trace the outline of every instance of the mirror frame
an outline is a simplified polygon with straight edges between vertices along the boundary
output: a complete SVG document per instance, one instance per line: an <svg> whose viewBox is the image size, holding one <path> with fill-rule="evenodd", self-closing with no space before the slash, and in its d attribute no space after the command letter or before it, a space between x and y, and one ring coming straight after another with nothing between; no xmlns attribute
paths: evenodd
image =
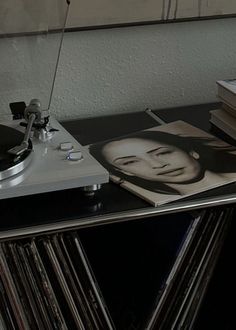
<svg viewBox="0 0 236 330"><path fill-rule="evenodd" d="M69 14L66 27L66 31L88 30L134 26L184 22L231 18L236 17L236 0L191 0L192 8L189 4L189 0L135 0L135 5L138 10L133 10L132 6L134 1L121 0L119 2L107 0L71 0Z"/></svg>

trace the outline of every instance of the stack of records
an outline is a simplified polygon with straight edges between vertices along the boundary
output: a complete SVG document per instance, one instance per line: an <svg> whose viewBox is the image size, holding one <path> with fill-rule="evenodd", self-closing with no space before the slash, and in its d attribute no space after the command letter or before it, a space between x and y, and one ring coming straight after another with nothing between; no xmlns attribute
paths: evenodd
<svg viewBox="0 0 236 330"><path fill-rule="evenodd" d="M166 215L134 221L129 221L80 229L61 233L1 242L0 247L0 329L84 329L175 329L192 327L229 227L233 212L233 208L214 209Z"/></svg>
<svg viewBox="0 0 236 330"><path fill-rule="evenodd" d="M114 329L113 325L98 287L91 270L88 264L76 232L63 235L54 235L50 237L46 237L21 241L1 243L0 250L0 277L1 295L0 299L1 303L1 329Z"/></svg>
<svg viewBox="0 0 236 330"><path fill-rule="evenodd" d="M218 109L210 111L211 116L210 121L214 129L222 131L226 135L235 142L236 138L236 79L230 79L226 80L217 80L218 92L218 97L221 102L221 107Z"/></svg>

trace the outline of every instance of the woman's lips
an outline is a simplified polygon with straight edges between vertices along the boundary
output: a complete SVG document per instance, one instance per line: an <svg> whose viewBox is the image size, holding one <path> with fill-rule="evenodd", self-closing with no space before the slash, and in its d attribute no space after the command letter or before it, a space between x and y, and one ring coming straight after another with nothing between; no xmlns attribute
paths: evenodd
<svg viewBox="0 0 236 330"><path fill-rule="evenodd" d="M156 175L176 176L177 176L183 173L184 168L176 168L178 169L173 169L160 172Z"/></svg>

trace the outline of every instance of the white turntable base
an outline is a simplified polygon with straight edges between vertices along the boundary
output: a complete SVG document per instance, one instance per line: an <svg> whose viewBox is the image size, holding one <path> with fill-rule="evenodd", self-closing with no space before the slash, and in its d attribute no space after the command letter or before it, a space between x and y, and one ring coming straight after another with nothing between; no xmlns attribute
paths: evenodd
<svg viewBox="0 0 236 330"><path fill-rule="evenodd" d="M109 178L108 172L91 156L86 148L81 146L54 118L50 117L50 126L58 130L50 140L45 142L42 142L33 138L32 141L34 150L32 160L28 167L17 175L13 176L10 178L0 181L0 199L9 198L40 193L79 187L85 187L102 184L108 182ZM68 151L64 151L60 149L60 144L67 142L73 144L73 151L82 151L82 160L67 160ZM16 121L4 122L0 124L7 125L22 131L22 127L18 125L21 121Z"/></svg>

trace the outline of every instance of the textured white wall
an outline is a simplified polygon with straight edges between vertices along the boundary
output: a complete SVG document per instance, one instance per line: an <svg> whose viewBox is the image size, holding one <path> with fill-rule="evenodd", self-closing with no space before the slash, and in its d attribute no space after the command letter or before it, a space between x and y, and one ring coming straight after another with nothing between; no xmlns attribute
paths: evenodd
<svg viewBox="0 0 236 330"><path fill-rule="evenodd" d="M194 22L121 28L65 33L64 41L51 106L52 113L56 115L58 119L80 118L133 111L141 111L148 107L155 109L183 105L212 102L216 101L216 79L236 78L236 19L225 19Z"/></svg>

